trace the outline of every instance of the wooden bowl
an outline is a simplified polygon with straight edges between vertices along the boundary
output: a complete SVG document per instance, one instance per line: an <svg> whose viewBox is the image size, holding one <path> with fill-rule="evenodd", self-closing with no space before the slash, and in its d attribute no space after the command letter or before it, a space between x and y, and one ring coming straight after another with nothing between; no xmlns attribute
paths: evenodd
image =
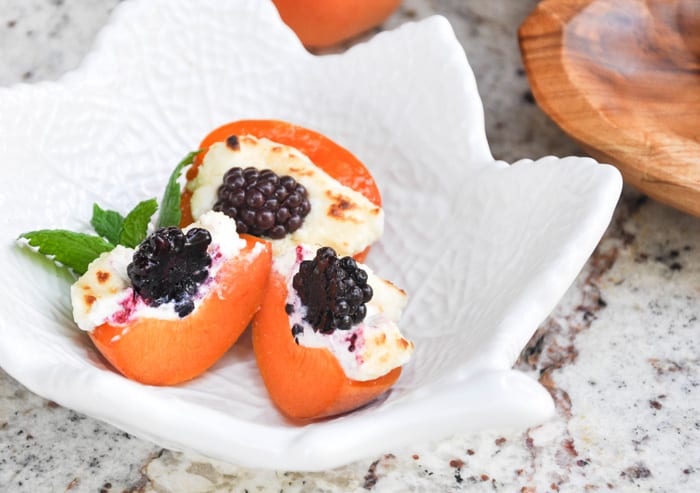
<svg viewBox="0 0 700 493"><path fill-rule="evenodd" d="M536 100L542 109L567 133L581 144L584 149L597 159L617 166L628 183L654 198L700 217L700 0L543 0L519 27L519 43L526 71Z"/></svg>

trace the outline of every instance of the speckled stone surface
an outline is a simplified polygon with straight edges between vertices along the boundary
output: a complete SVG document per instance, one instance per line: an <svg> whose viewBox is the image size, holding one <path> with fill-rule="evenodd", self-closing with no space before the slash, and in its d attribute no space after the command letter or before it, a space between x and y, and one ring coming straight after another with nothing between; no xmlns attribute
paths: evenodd
<svg viewBox="0 0 700 493"><path fill-rule="evenodd" d="M0 492L74 491L185 492L231 491L266 492L422 491L519 492L523 493L603 491L700 492L700 338L700 221L659 204L626 188L606 236L563 300L531 340L515 367L540 380L556 398L557 417L535 428L454 436L441 442L419 444L323 473L299 473L248 470L196 456L167 451L34 395L0 370ZM520 60L515 30L537 2L533 0L405 0L401 9L384 26L389 27L437 13L449 18L476 74L486 113L487 132L495 157L509 161L520 158L583 153L534 104ZM0 0L0 86L58 78L79 63L117 0Z"/></svg>

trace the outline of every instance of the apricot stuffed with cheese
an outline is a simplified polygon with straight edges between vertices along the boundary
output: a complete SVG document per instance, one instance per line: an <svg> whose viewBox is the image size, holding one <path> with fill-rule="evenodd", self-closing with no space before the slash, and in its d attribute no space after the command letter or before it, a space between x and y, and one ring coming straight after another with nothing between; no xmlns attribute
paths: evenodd
<svg viewBox="0 0 700 493"><path fill-rule="evenodd" d="M236 233L235 222L222 213L212 211L202 215L199 220L182 230L176 227L162 228L152 233L135 249L119 246L95 259L71 288L74 318L78 326L87 332L99 351L120 373L133 380L152 385L172 385L192 379L210 367L235 343L261 305L271 269L271 247L265 240Z"/></svg>
<svg viewBox="0 0 700 493"><path fill-rule="evenodd" d="M359 255L382 235L384 215L380 205L379 194L364 166L346 151L319 134L282 122L261 121L254 124L243 122L230 124L222 130L214 131L217 141L209 142L212 138L205 139L206 152L190 174L183 200L186 210L185 216L194 219L211 209L223 212L236 220L238 232L252 234L270 240L276 255L301 243L325 245L333 248L342 255ZM336 150L325 154L314 154L315 162L301 150L309 147L309 136ZM343 157L342 151L351 156L351 164L344 166L332 161L337 153ZM349 186L341 182L324 170L324 164L329 160L325 167L339 175ZM279 142L277 138L297 145ZM243 132L253 130L257 135Z"/></svg>
<svg viewBox="0 0 700 493"><path fill-rule="evenodd" d="M370 269L348 256L340 257L329 247L316 248L301 245L275 259L267 294L253 324L253 345L259 370L272 401L284 415L294 419L306 420L335 415L352 410L369 402L390 388L400 376L402 366L410 359L414 346L399 330L398 321L406 301L406 294L391 283L374 275Z"/></svg>

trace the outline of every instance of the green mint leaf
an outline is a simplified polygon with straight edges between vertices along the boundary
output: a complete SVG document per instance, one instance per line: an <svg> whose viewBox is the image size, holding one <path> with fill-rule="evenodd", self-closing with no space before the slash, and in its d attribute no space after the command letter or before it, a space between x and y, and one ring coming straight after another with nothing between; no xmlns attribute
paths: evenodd
<svg viewBox="0 0 700 493"><path fill-rule="evenodd" d="M122 229L124 218L120 213L115 211L102 209L96 202L93 206L93 213L91 221L91 224L95 230L99 235L104 237L113 244L117 244L119 241L120 233Z"/></svg>
<svg viewBox="0 0 700 493"><path fill-rule="evenodd" d="M178 182L184 168L193 163L195 156L202 152L201 150L189 153L176 167L173 171L170 177L161 201L159 218L158 223L158 227L178 226L181 219L180 203L181 199L181 188Z"/></svg>
<svg viewBox="0 0 700 493"><path fill-rule="evenodd" d="M120 233L118 243L125 246L134 248L146 238L149 221L158 208L157 200L154 198L139 202L124 219Z"/></svg>
<svg viewBox="0 0 700 493"><path fill-rule="evenodd" d="M72 232L65 230L38 230L22 234L20 238L28 240L29 245L38 248L39 253L52 257L57 261L73 270L80 275L85 273L90 263L102 253L113 249L114 245L98 236Z"/></svg>

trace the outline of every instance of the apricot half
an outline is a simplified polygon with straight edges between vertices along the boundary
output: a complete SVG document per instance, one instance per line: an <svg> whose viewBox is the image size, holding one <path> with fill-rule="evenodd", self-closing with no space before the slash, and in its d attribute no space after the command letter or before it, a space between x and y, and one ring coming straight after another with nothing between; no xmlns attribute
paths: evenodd
<svg viewBox="0 0 700 493"><path fill-rule="evenodd" d="M271 266L272 253L269 243L254 237L242 235L247 245L235 256L225 261L214 279L215 284L205 296L198 308L189 315L178 319L138 318L125 325L104 323L88 333L99 351L119 372L128 378L150 385L172 385L187 381L201 374L215 363L236 341L248 325L260 306L264 296Z"/></svg>
<svg viewBox="0 0 700 493"><path fill-rule="evenodd" d="M287 287L283 277L273 269L266 295L253 323L252 339L257 364L270 397L279 410L287 417L298 420L307 420L337 415L357 408L371 401L391 387L401 375L401 366L380 377L367 381L352 380L347 377L335 356L327 348L311 348L298 345L294 340L285 306Z"/></svg>
<svg viewBox="0 0 700 493"><path fill-rule="evenodd" d="M239 120L222 125L208 134L200 144L201 153L196 156L193 166L187 172L188 185L196 178L208 149L215 143L227 141L228 137L249 135L258 138L266 138L277 143L292 147L304 154L318 167L338 182L360 193L376 206L381 206L381 196L375 180L365 165L349 151L329 138L315 131L283 121L275 120ZM181 200L181 211L182 215L181 226L185 226L194 221L191 206L192 192L185 186ZM360 261L364 261L370 247L354 256Z"/></svg>

